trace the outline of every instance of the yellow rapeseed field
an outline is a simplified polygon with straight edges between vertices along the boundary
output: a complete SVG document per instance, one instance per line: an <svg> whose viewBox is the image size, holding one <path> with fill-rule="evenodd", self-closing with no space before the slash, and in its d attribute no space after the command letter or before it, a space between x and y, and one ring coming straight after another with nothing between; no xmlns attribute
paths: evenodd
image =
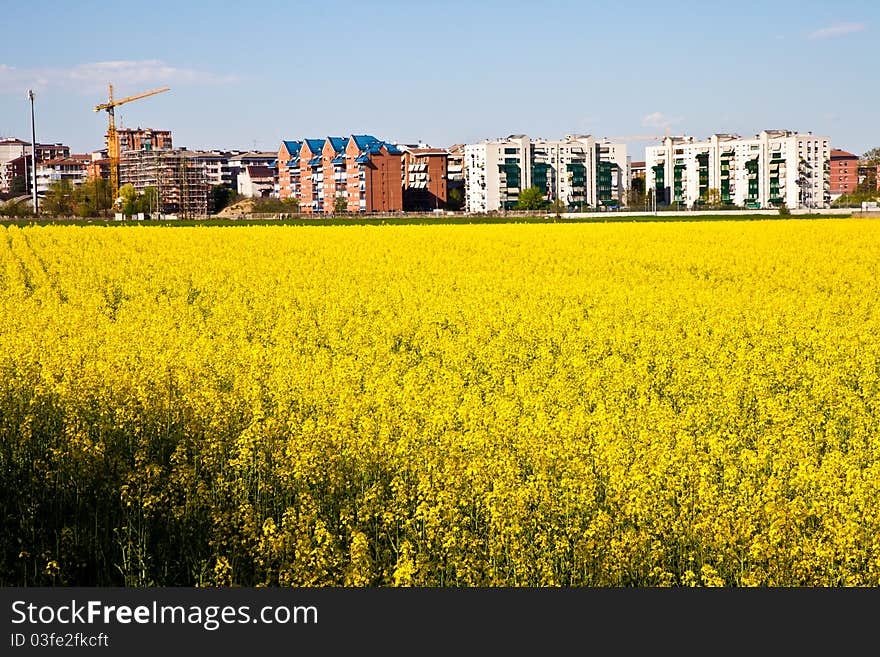
<svg viewBox="0 0 880 657"><path fill-rule="evenodd" d="M880 221L841 219L702 223L324 227L4 227L0 244L0 584L393 586L878 586L880 575Z"/></svg>

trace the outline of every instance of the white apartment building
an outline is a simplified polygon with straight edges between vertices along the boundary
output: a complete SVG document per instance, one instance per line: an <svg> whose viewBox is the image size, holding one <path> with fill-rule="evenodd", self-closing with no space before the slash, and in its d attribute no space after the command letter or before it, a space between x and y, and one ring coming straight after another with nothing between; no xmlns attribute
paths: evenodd
<svg viewBox="0 0 880 657"><path fill-rule="evenodd" d="M830 206L830 149L828 137L780 130L765 130L754 137L744 139L737 135L716 134L703 141L697 141L692 137L667 137L661 145L646 148L646 189L653 192L659 205L679 204L683 207L697 207L705 201L711 190L716 190L721 202L752 209L766 209L784 205L789 208L826 208Z"/></svg>
<svg viewBox="0 0 880 657"><path fill-rule="evenodd" d="M515 207L521 190L531 187L541 188L547 201L562 200L569 209L625 204L629 181L630 163L625 144L598 142L591 135L568 135L562 140L531 139L525 135L512 135L506 138L465 145L463 162L465 182L465 206L468 212L492 212Z"/></svg>
<svg viewBox="0 0 880 657"><path fill-rule="evenodd" d="M55 158L37 164L37 192L39 196L44 196L52 183L66 180L75 185L83 183L87 177L87 167L92 158L87 155L73 155L66 158Z"/></svg>

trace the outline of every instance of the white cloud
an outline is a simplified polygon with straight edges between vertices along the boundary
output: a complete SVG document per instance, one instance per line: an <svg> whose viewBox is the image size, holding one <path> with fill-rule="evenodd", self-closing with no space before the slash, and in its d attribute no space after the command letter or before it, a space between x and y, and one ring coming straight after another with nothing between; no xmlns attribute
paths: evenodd
<svg viewBox="0 0 880 657"><path fill-rule="evenodd" d="M0 92L15 93L24 93L27 88L43 89L56 88L91 93L106 90L109 82L122 91L128 86L137 87L131 90L131 94L140 91L139 86L146 84L181 84L190 85L227 83L236 80L235 76L225 75L171 66L160 60L116 60L78 64L71 67L57 68L18 68L0 63Z"/></svg>
<svg viewBox="0 0 880 657"><path fill-rule="evenodd" d="M836 23L826 27L822 28L809 34L809 39L822 39L839 37L863 31L866 29L866 25L862 23Z"/></svg>
<svg viewBox="0 0 880 657"><path fill-rule="evenodd" d="M681 122L682 118L680 117L669 117L660 112L653 112L643 117L641 123L642 127L669 129L673 125Z"/></svg>

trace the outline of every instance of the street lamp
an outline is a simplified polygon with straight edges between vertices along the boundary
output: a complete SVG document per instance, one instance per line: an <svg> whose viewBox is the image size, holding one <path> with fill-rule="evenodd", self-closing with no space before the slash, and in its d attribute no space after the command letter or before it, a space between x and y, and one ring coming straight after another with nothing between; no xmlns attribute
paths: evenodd
<svg viewBox="0 0 880 657"><path fill-rule="evenodd" d="M31 108L32 145L31 171L32 175L32 199L34 215L38 216L38 211L37 186L36 181L36 149L37 147L35 135L34 106L34 99L35 95L33 89L28 89L27 93Z"/></svg>

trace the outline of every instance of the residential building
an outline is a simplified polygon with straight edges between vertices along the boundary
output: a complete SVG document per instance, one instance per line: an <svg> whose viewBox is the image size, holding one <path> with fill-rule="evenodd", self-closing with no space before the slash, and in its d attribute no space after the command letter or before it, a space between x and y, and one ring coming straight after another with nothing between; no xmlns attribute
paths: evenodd
<svg viewBox="0 0 880 657"><path fill-rule="evenodd" d="M273 195L274 191L274 172L272 168L264 165L247 165L244 169L237 177L237 192L243 196L250 197L265 198Z"/></svg>
<svg viewBox="0 0 880 657"><path fill-rule="evenodd" d="M170 215L180 218L199 218L207 216L209 188L205 164L196 157L197 153L183 150L158 150L130 151L120 160L119 185L131 184L138 193L143 193L148 186L157 189L159 207L155 211L161 215Z"/></svg>
<svg viewBox="0 0 880 657"><path fill-rule="evenodd" d="M630 178L631 182L639 179L644 181L646 176L646 169L644 161L633 161L630 165Z"/></svg>
<svg viewBox="0 0 880 657"><path fill-rule="evenodd" d="M240 173L248 166L266 166L274 169L277 156L276 152L254 151L243 151L245 152L234 151L229 154L228 163L228 170L229 186L233 189L237 189L237 179Z"/></svg>
<svg viewBox="0 0 880 657"><path fill-rule="evenodd" d="M447 149L447 198L449 207L456 210L461 209L464 205L465 194L464 190L465 186L464 171L464 144L455 144Z"/></svg>
<svg viewBox="0 0 880 657"><path fill-rule="evenodd" d="M300 211L308 213L321 213L324 209L324 198L323 171L321 156L323 152L325 139L307 138L302 141L299 160L300 174L299 178L300 184Z"/></svg>
<svg viewBox="0 0 880 657"><path fill-rule="evenodd" d="M279 148L276 160L278 185L275 193L280 199L299 198L300 192L300 171L299 158L302 141L284 140Z"/></svg>
<svg viewBox="0 0 880 657"><path fill-rule="evenodd" d="M75 185L81 183L86 180L91 159L89 155L74 154L67 157L59 157L44 161L37 164L37 194L43 196L47 191L52 183L66 180Z"/></svg>
<svg viewBox="0 0 880 657"><path fill-rule="evenodd" d="M698 207L714 196L709 190L715 190L721 203L753 208L770 208L784 205L789 208L822 208L830 205L830 154L828 137L782 130L764 130L753 138L743 139L739 135L717 134L700 142L689 136L666 137L661 145L646 148L646 186L654 195L659 205L677 205L683 208Z"/></svg>
<svg viewBox="0 0 880 657"><path fill-rule="evenodd" d="M173 148L171 130L157 130L150 128L117 129L120 158L128 151L155 150L169 150Z"/></svg>
<svg viewBox="0 0 880 657"><path fill-rule="evenodd" d="M408 145L398 146L403 152L402 168L403 208L408 211L427 211L447 208L448 178L447 172L448 152L444 149L431 148L423 144L414 146Z"/></svg>
<svg viewBox="0 0 880 657"><path fill-rule="evenodd" d="M230 152L217 150L209 151L195 151L191 157L192 161L204 164L208 185L212 187L221 186L234 190L233 181L233 177L229 161L234 156Z"/></svg>
<svg viewBox="0 0 880 657"><path fill-rule="evenodd" d="M87 165L87 176L89 179L100 178L105 180L109 180L110 174L110 161L108 157L107 150L93 151L90 155L90 161Z"/></svg>
<svg viewBox="0 0 880 657"><path fill-rule="evenodd" d="M277 153L279 196L299 198L301 212L312 214L329 214L336 211L338 199L343 199L348 212L359 213L402 211L402 151L394 145L369 135L352 135L348 137L307 138L299 142L284 142ZM298 147L298 172L292 156Z"/></svg>
<svg viewBox="0 0 880 657"><path fill-rule="evenodd" d="M832 201L844 194L854 193L859 183L859 157L846 151L833 149L830 156L830 192Z"/></svg>
<svg viewBox="0 0 880 657"><path fill-rule="evenodd" d="M465 201L468 212L490 212L515 208L522 190L531 187L540 188L547 202L561 200L568 209L624 205L629 184L629 159L626 145L604 141L598 142L590 135L568 135L562 140L531 139L525 135L512 135L506 138L465 145L464 151Z"/></svg>
<svg viewBox="0 0 880 657"><path fill-rule="evenodd" d="M346 166L348 211L355 213L399 212L403 210L402 177L402 151L393 144L378 139L371 135L350 135L345 150Z"/></svg>
<svg viewBox="0 0 880 657"><path fill-rule="evenodd" d="M26 193L30 193L32 188L31 161L32 148L30 142L12 138L2 138L0 142L0 193L8 194L12 191L14 178L22 178ZM69 147L61 143L47 144L38 143L36 149L36 160L37 164L50 159L69 157L70 153Z"/></svg>

